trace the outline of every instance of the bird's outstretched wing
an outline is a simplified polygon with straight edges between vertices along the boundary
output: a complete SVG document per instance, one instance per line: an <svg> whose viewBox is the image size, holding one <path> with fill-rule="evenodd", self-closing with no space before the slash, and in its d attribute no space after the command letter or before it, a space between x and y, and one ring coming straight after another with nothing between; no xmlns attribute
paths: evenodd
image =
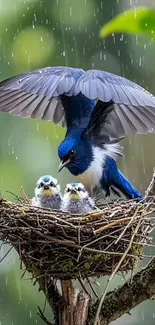
<svg viewBox="0 0 155 325"><path fill-rule="evenodd" d="M143 113L143 109L145 113L145 108L139 108L131 106L119 104L116 104L112 101L105 103L99 100L96 105L91 115L89 123L85 131L85 135L95 143L101 143L116 142L122 139L127 136L139 133L142 134L151 133L155 132L155 117L151 119ZM142 114L140 116L135 113L138 108ZM132 110L133 114L131 114L130 107Z"/></svg>
<svg viewBox="0 0 155 325"><path fill-rule="evenodd" d="M91 119L91 128L93 123L96 130L99 129L101 133L108 133L110 137L114 137L121 138L130 135L140 133L138 134L155 133L155 97L144 89L133 82L119 76L117 76L107 72L94 70L89 70L77 81L76 88L77 92L82 92L83 94L91 99L98 98L99 101L94 109L94 113ZM114 102L113 109L107 110L106 102L112 101ZM105 106L106 108L106 116L105 113Z"/></svg>
<svg viewBox="0 0 155 325"><path fill-rule="evenodd" d="M117 138L138 133L151 133L155 132L155 97L145 90L136 84L126 79L107 72L95 70L90 70L86 72L82 69L78 69L62 67L54 67L35 71L14 77L0 83L0 111L8 111L9 113L23 117L41 118L44 120L50 120L57 124L66 126L65 115L64 108L60 97L63 93L67 96L75 96L81 93L89 99L99 99L103 106L100 110L100 114L104 113L104 103L112 100L115 104L115 109L108 113L106 120L106 124L102 123L102 128L108 128L110 135L117 133Z"/></svg>
<svg viewBox="0 0 155 325"><path fill-rule="evenodd" d="M78 79L84 73L84 70L64 67L49 67L26 73L18 76L12 77L4 81L0 82L0 111L9 112L10 114L20 116L24 118L30 117L33 118L39 118L45 120L53 121L55 124L66 125L64 108L60 96L63 94L67 94L67 96L72 96L74 92L76 83Z"/></svg>

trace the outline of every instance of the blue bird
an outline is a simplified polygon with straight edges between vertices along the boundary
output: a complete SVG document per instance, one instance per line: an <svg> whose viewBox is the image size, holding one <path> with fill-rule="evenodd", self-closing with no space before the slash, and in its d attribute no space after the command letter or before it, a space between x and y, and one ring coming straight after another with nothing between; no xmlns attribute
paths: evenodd
<svg viewBox="0 0 155 325"><path fill-rule="evenodd" d="M35 196L36 197L32 198L32 205L38 207L42 208L55 209L60 210L61 205L62 201L62 197L60 191L60 186L57 182L57 180L50 175L45 175L41 177L38 179L35 190Z"/></svg>
<svg viewBox="0 0 155 325"><path fill-rule="evenodd" d="M155 133L155 97L135 83L124 78L107 72L96 70L91 70L85 71L81 69L62 67L49 67L10 78L0 83L0 111L23 117L40 118L46 121L52 121L56 124L59 124L67 129L65 138L58 148L58 152L61 162L59 171L65 167L82 182L87 189L92 191L96 188L104 189L106 197L110 195L111 190L118 195L120 190L128 199L142 198L142 196L138 191L121 172L117 167L116 160L121 154L121 149L119 145L120 140L127 136L138 134Z"/></svg>
<svg viewBox="0 0 155 325"><path fill-rule="evenodd" d="M95 202L94 201L89 195L83 184L79 183L70 183L72 184L67 184L63 198L61 207L62 211L67 211L73 214L78 214L85 215L97 209L95 206Z"/></svg>

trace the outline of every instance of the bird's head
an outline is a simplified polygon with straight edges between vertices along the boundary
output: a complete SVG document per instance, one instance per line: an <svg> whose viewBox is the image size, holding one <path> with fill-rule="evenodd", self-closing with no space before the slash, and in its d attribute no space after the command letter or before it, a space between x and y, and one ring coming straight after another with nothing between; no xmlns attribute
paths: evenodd
<svg viewBox="0 0 155 325"><path fill-rule="evenodd" d="M87 191L82 183L70 183L72 184L67 184L66 187L63 200L65 201L80 200L81 202L84 198L85 200L89 195Z"/></svg>
<svg viewBox="0 0 155 325"><path fill-rule="evenodd" d="M49 197L54 196L60 193L60 187L57 182L57 180L50 175L46 175L41 177L40 177L38 181L37 182L35 190L35 197Z"/></svg>
<svg viewBox="0 0 155 325"><path fill-rule="evenodd" d="M76 140L78 139L70 138L66 138L60 145L58 149L58 154L61 161L58 171L60 172L64 167L68 168L71 173L76 176L81 174L86 171L89 166L90 165L93 158L92 148L90 143L85 141L82 139Z"/></svg>

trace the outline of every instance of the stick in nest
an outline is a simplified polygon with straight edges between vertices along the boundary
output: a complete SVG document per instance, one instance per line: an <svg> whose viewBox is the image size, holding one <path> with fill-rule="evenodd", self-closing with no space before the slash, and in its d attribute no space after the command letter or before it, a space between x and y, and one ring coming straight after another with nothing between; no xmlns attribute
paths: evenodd
<svg viewBox="0 0 155 325"><path fill-rule="evenodd" d="M25 203L28 203L26 204L31 205L31 200L29 200L25 192L23 187L21 185L21 190Z"/></svg>
<svg viewBox="0 0 155 325"><path fill-rule="evenodd" d="M114 270L109 278L104 292L102 296L101 297L100 301L96 314L95 318L94 325L100 325L99 318L100 312L107 293L111 282L115 275L119 269L121 265L131 248L132 244L134 240L134 238L138 231L144 214L142 213L137 225L132 236L129 244L126 250L121 258L119 262L116 266Z"/></svg>

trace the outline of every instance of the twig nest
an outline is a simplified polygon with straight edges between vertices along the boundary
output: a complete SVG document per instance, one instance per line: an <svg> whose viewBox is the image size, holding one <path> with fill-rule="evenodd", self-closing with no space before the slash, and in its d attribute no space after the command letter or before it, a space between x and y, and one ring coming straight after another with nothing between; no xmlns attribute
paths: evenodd
<svg viewBox="0 0 155 325"><path fill-rule="evenodd" d="M111 273L124 254L124 258L119 268L119 271L127 271L133 268L134 266L143 255L143 248L150 240L149 235L152 229L151 220L151 215L155 208L154 204L148 203L143 204L132 201L124 201L102 205L100 212L94 213L87 216L73 216L62 212L45 210L28 206L14 204L1 199L0 202L0 238L14 246L18 253L28 272L31 272L34 278L41 277L63 279L76 278L80 277L85 278L93 276L107 275Z"/></svg>

